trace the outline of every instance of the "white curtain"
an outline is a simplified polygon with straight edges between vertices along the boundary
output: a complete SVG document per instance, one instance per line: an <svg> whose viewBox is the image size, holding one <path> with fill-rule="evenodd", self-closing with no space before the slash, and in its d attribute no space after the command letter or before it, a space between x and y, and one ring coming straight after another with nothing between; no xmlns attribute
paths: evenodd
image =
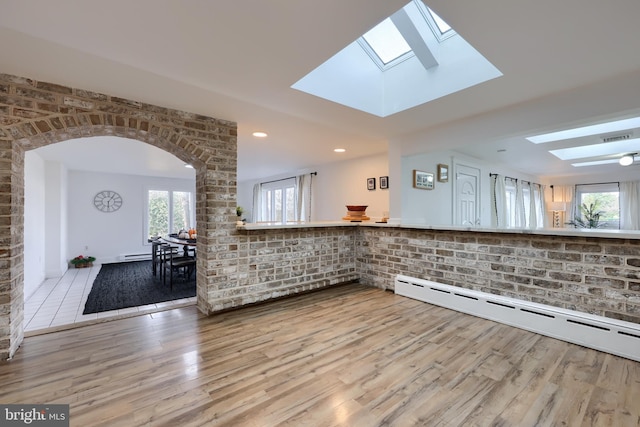
<svg viewBox="0 0 640 427"><path fill-rule="evenodd" d="M258 183L253 186L253 196L252 219L252 223L256 223L260 221L262 208L261 199L261 184Z"/></svg>
<svg viewBox="0 0 640 427"><path fill-rule="evenodd" d="M640 229L640 193L639 195L640 185L637 181L631 182L619 182L620 220L620 228L626 230L636 230Z"/></svg>
<svg viewBox="0 0 640 427"><path fill-rule="evenodd" d="M515 224L510 224L515 227L522 228L526 227L526 216L525 207L524 192L523 185L521 180L516 180L515 189L516 189L515 206Z"/></svg>
<svg viewBox="0 0 640 427"><path fill-rule="evenodd" d="M536 218L537 221L536 228L544 228L547 221L547 212L545 199L544 195L545 191L545 186L541 185L542 184L537 184L537 194L536 199L537 203Z"/></svg>
<svg viewBox="0 0 640 427"><path fill-rule="evenodd" d="M541 216L539 222L538 220L539 212L541 212L541 208L544 201L542 196L541 186L538 184L530 183L529 186L529 223L528 225L530 229L535 229L539 227L538 223L544 224L543 218Z"/></svg>
<svg viewBox="0 0 640 427"><path fill-rule="evenodd" d="M492 181L491 190L492 212L492 226L498 228L503 228L507 227L506 191L505 181L505 177L497 174L491 176Z"/></svg>
<svg viewBox="0 0 640 427"><path fill-rule="evenodd" d="M296 177L296 221L311 221L311 186L312 174L305 174Z"/></svg>
<svg viewBox="0 0 640 427"><path fill-rule="evenodd" d="M511 227L536 229L544 226L545 214L544 215L545 207L543 189L542 185L505 177L497 174L491 174L491 201L492 205L491 216L492 226L498 228L506 228ZM512 183L507 186L506 179L511 179Z"/></svg>

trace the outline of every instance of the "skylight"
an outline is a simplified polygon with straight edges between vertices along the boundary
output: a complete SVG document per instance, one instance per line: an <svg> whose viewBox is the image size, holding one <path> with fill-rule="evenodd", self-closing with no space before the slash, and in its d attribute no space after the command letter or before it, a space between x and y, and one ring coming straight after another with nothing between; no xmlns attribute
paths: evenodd
<svg viewBox="0 0 640 427"><path fill-rule="evenodd" d="M386 65L405 54L411 51L411 48L390 18L387 18L362 36L367 43L384 65Z"/></svg>
<svg viewBox="0 0 640 427"><path fill-rule="evenodd" d="M439 16L429 8L427 8L430 14L439 30L442 36L443 35L451 30L452 32L452 28Z"/></svg>
<svg viewBox="0 0 640 427"><path fill-rule="evenodd" d="M628 140L618 141L606 143L588 145L554 150L550 150L549 152L562 160L570 160L593 157L604 156L637 151L639 139L630 139Z"/></svg>
<svg viewBox="0 0 640 427"><path fill-rule="evenodd" d="M581 137L596 135L613 132L627 130L640 127L640 117L632 118L576 128L534 136L528 137L526 139L535 144L571 139Z"/></svg>
<svg viewBox="0 0 640 427"><path fill-rule="evenodd" d="M612 159L595 161L583 162L574 163L570 164L574 167L578 167L593 166L608 164L617 164L619 163L619 159L615 158L617 159Z"/></svg>
<svg viewBox="0 0 640 427"><path fill-rule="evenodd" d="M385 117L468 88L501 76L503 74L420 0L411 0L407 4L293 84L292 88L356 109L381 117Z"/></svg>

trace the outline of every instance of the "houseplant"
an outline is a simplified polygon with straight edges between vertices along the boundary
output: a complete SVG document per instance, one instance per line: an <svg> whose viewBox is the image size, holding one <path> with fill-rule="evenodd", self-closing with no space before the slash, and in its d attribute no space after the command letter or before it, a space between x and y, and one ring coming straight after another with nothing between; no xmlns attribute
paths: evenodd
<svg viewBox="0 0 640 427"><path fill-rule="evenodd" d="M70 263L76 267L74 268L84 268L93 266L93 262L97 259L95 258L96 257L79 255L71 260Z"/></svg>
<svg viewBox="0 0 640 427"><path fill-rule="evenodd" d="M576 215L573 220L566 224L572 225L577 228L599 228L603 226L603 224L600 224L600 217L604 212L597 209L599 203L595 202L587 206L586 203L579 205L579 209L582 215Z"/></svg>
<svg viewBox="0 0 640 427"><path fill-rule="evenodd" d="M237 206L236 209L237 220L236 225L244 225L244 223L241 218L242 214L243 214L244 210L241 206Z"/></svg>

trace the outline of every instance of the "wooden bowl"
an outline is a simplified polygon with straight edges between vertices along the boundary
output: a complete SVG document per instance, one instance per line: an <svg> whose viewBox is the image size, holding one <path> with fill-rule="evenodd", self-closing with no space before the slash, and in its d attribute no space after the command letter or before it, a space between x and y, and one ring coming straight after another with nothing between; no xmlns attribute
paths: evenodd
<svg viewBox="0 0 640 427"><path fill-rule="evenodd" d="M357 212L364 212L368 206L369 205L346 205L348 211Z"/></svg>

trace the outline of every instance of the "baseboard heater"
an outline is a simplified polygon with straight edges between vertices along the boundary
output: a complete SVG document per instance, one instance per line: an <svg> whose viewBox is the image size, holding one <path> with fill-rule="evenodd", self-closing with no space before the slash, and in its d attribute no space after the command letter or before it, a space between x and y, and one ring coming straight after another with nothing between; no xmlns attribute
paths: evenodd
<svg viewBox="0 0 640 427"><path fill-rule="evenodd" d="M502 323L551 337L638 361L640 361L640 325L632 323L516 299L452 286L402 275L397 275L395 281L395 293L399 295Z"/></svg>
<svg viewBox="0 0 640 427"><path fill-rule="evenodd" d="M120 261L134 261L147 260L151 260L151 254L149 253L143 253L141 254L121 254L119 257Z"/></svg>

